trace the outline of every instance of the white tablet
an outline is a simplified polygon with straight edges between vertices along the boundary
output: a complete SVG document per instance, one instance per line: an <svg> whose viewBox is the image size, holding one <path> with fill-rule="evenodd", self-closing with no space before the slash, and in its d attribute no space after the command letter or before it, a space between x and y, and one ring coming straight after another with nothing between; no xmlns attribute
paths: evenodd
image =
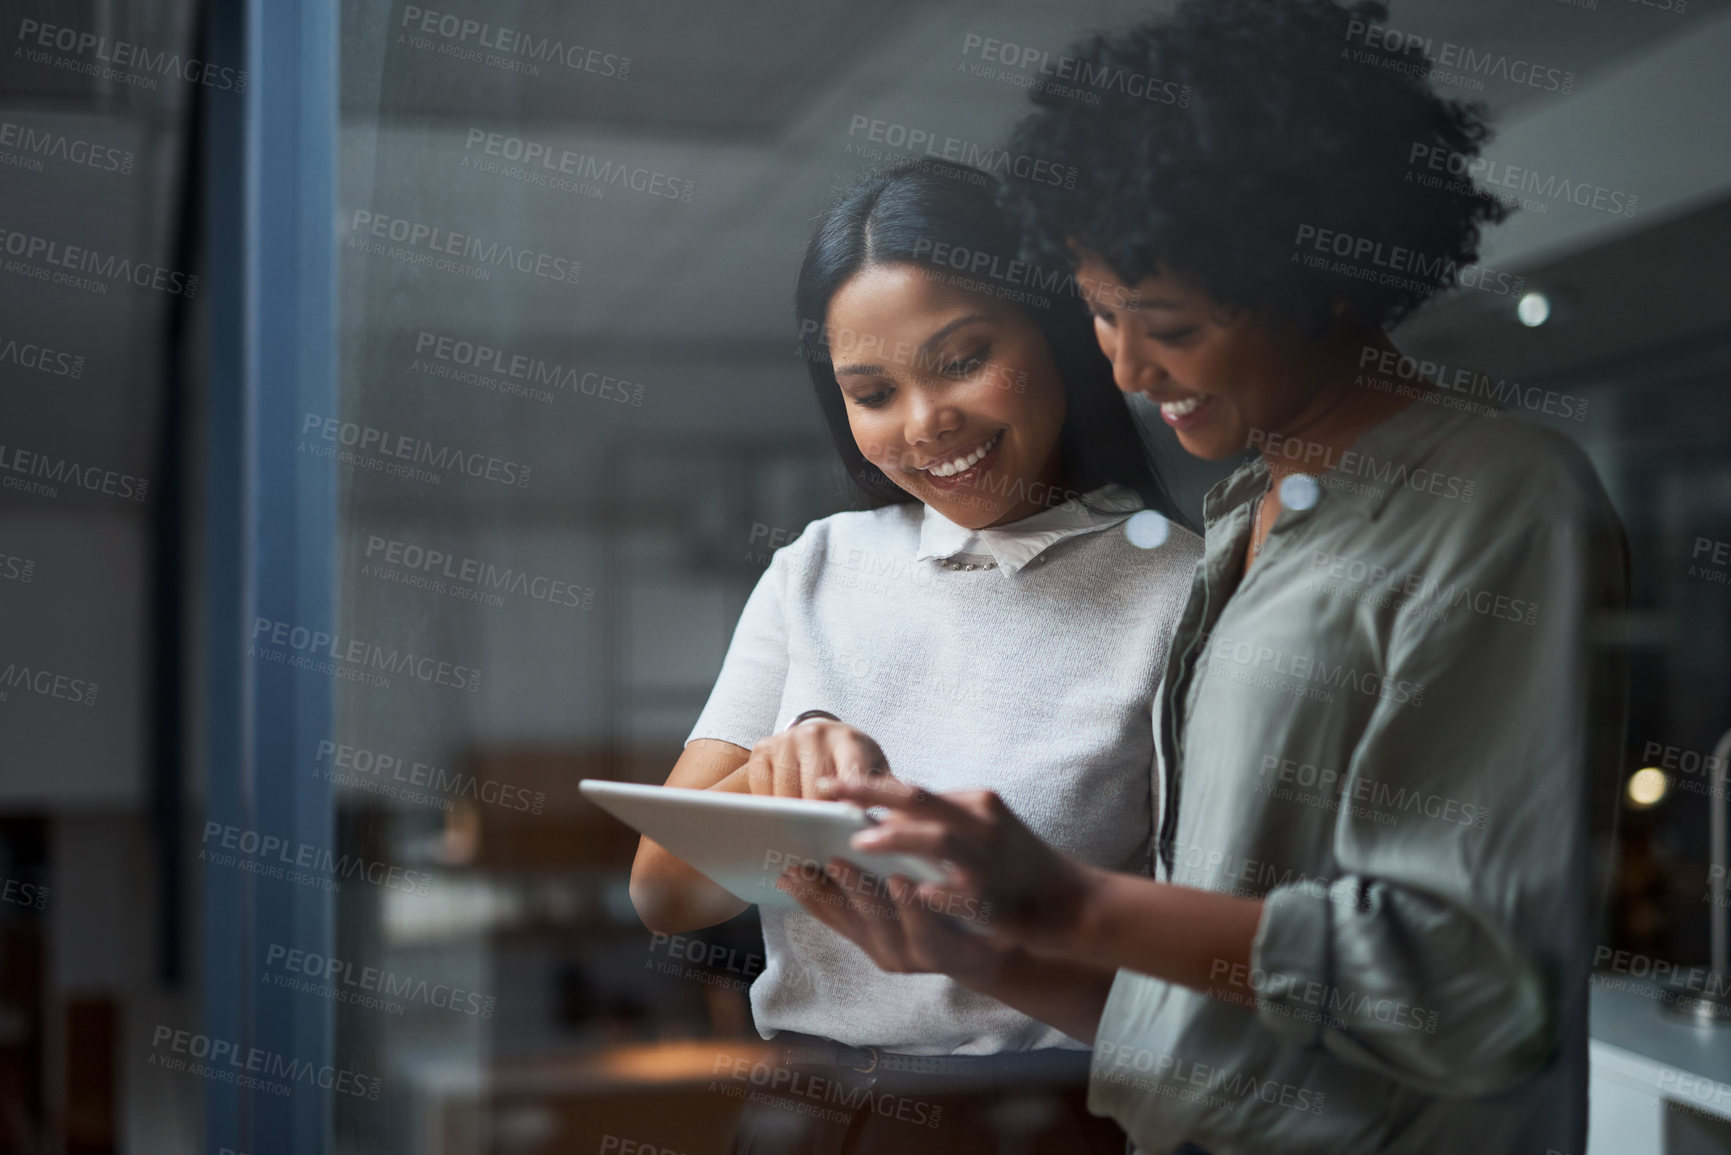
<svg viewBox="0 0 1731 1155"><path fill-rule="evenodd" d="M865 811L853 803L786 798L616 782L589 779L579 783L583 796L656 842L746 903L797 910L798 904L773 885L790 864L819 870L833 857L842 857L882 880L899 873L917 882L942 881L945 875L933 862L906 854L866 854L848 846L851 835L874 824Z"/></svg>

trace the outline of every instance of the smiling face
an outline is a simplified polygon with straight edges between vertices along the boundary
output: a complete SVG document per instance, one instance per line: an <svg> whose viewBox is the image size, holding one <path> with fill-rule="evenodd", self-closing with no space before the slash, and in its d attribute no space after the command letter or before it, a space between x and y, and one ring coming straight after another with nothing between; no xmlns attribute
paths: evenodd
<svg viewBox="0 0 1731 1155"><path fill-rule="evenodd" d="M1088 297L1100 347L1112 363L1115 383L1126 394L1142 394L1159 406L1162 417L1189 453L1211 461L1228 457L1250 446L1252 430L1280 433L1302 426L1308 415L1331 400L1310 370L1317 360L1316 346L1299 338L1272 332L1243 311L1227 316L1209 296L1169 275L1152 276L1128 286L1097 255L1085 253L1076 274Z"/></svg>
<svg viewBox="0 0 1731 1155"><path fill-rule="evenodd" d="M1015 306L941 282L911 263L867 266L843 284L830 300L825 332L853 437L863 456L900 487L957 524L973 529L1015 521L1047 507L1060 482L1059 437L1065 415L1064 390L1044 337L1034 323Z"/></svg>

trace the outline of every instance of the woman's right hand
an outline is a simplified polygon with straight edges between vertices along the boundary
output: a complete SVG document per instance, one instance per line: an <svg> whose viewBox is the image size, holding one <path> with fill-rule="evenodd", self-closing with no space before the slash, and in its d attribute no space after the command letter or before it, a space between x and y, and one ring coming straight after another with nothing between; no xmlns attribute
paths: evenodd
<svg viewBox="0 0 1731 1155"><path fill-rule="evenodd" d="M883 750L872 737L844 723L815 717L755 743L747 762L732 774L733 788L760 795L813 799L822 798L815 786L820 778L833 777L845 782L892 780Z"/></svg>
<svg viewBox="0 0 1731 1155"><path fill-rule="evenodd" d="M990 984L1018 948L978 924L971 931L960 921L921 901L918 885L900 874L878 880L839 857L820 872L790 865L774 885L800 903L811 916L853 942L884 972L895 974L944 974L970 987Z"/></svg>
<svg viewBox="0 0 1731 1155"><path fill-rule="evenodd" d="M849 801L863 807L883 807L887 812L880 822L851 836L850 845L861 852L909 854L945 864L948 877L944 882L919 885L917 898L931 910L976 910L992 929L1013 941L1036 950L1061 951L1107 873L1064 854L1040 838L994 792L978 790L935 794L900 782L876 780L827 782L817 796Z"/></svg>

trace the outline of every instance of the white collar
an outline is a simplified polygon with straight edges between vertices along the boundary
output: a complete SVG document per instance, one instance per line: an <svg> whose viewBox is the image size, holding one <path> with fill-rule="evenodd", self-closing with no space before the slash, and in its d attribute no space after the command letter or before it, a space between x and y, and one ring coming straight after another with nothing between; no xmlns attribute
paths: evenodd
<svg viewBox="0 0 1731 1155"><path fill-rule="evenodd" d="M915 561L944 560L961 555L991 559L1004 572L1013 576L1056 542L1116 525L1144 507L1137 493L1117 483L1110 483L1087 494L1006 525L974 530L955 524L930 506L925 506Z"/></svg>

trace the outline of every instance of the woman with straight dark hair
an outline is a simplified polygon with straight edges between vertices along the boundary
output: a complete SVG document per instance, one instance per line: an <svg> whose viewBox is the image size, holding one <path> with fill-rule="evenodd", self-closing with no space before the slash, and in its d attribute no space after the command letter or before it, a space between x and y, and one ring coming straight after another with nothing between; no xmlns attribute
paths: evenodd
<svg viewBox="0 0 1731 1155"><path fill-rule="evenodd" d="M902 265L923 270L933 282L1016 305L1045 341L1064 399L1065 417L1059 433L1058 452L1067 469L1068 491L1051 490L1034 503L1049 507L1113 481L1135 491L1148 509L1180 519L1129 419L1128 409L1095 340L1081 285L1066 266L1058 264L1056 275L1016 259L1017 238L998 209L986 203L996 185L987 174L964 166L924 160L908 162L865 179L822 219L805 254L795 292L800 348L832 440L847 471L869 505L918 502L922 497L867 459L850 423L849 398L839 384L829 345L841 341L863 355L875 336L831 327L826 322L832 298L852 277L871 266ZM1025 380L999 384L1025 393Z"/></svg>
<svg viewBox="0 0 1731 1155"><path fill-rule="evenodd" d="M1008 197L1032 261L1065 261L1087 285L1098 338L1122 391L1146 396L1187 452L1212 461L1251 456L1205 498L1206 552L1170 651L1158 706L1158 866L1152 879L1081 862L1037 835L1015 801L987 790L938 795L902 782L838 780L834 795L893 812L853 842L861 851L913 853L949 863L947 882L916 887L892 879L889 915L850 900L849 873L782 880L812 912L894 973L940 972L1096 1044L1089 1107L1117 1118L1147 1155L1572 1153L1586 1150L1587 990L1596 899L1622 741L1622 652L1612 639L1626 595L1626 550L1618 518L1584 454L1568 437L1488 404L1474 383L1418 381L1387 331L1434 295L1456 287L1513 308L1520 279L1478 262L1479 231L1507 209L1467 179L1488 130L1482 109L1438 98L1413 40L1382 28L1383 6L1315 0L1184 0L1168 18L1080 43L1068 55L1094 91L1044 90L1008 148L1080 174L1073 191L1019 182ZM990 904L996 937L968 934L932 909Z"/></svg>
<svg viewBox="0 0 1731 1155"><path fill-rule="evenodd" d="M818 223L800 271L796 299L800 340L820 407L865 508L820 519L776 555L745 607L715 687L667 781L669 786L812 798L818 753L863 777L894 761L896 779L936 790L986 786L1012 798L1043 838L1104 869L1146 873L1151 850L1152 701L1168 639L1200 549L1197 537L1176 522L1066 274L1044 292L1032 287L986 174L957 165L916 163L874 175L844 196ZM1085 1111L1087 1045L940 975L884 975L853 945L799 909L763 908L767 966L750 990L755 1023L810 1094L748 1102L735 1148L741 1152L989 1150L1013 1134L1028 1152L1123 1151L1122 1131ZM679 933L730 919L747 905L646 838L632 870L631 897L650 930ZM861 742L837 717L874 736Z"/></svg>

